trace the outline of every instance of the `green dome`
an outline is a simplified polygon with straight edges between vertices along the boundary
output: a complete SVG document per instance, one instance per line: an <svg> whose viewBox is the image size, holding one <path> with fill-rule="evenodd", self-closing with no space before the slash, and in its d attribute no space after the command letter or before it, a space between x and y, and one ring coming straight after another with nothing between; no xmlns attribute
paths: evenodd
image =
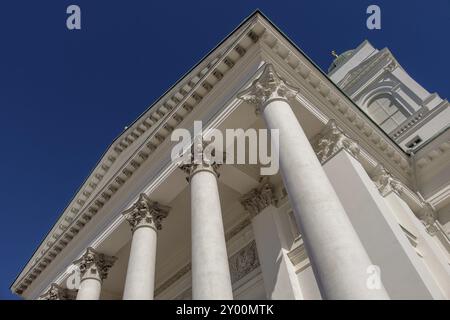
<svg viewBox="0 0 450 320"><path fill-rule="evenodd" d="M337 67L338 67L345 63L349 57L353 54L354 50L354 49L346 51L337 57L336 57L328 69L328 71L329 73Z"/></svg>

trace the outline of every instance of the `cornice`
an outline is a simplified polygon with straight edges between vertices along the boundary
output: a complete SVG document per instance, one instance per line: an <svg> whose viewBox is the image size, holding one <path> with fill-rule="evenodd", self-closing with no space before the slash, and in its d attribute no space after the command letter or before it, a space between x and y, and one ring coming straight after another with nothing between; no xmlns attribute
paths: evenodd
<svg viewBox="0 0 450 320"><path fill-rule="evenodd" d="M42 295L37 299L40 300L75 300L77 292L77 290L64 288L55 283L52 283L49 289Z"/></svg>
<svg viewBox="0 0 450 320"><path fill-rule="evenodd" d="M406 137L406 133L410 133L410 129L417 129L417 125L416 127L415 124L422 120L424 116L424 114L427 114L427 110L425 110L421 108L413 114L406 119L403 123L399 125L398 129L395 130L391 135L392 138L399 142L403 141L402 137Z"/></svg>
<svg viewBox="0 0 450 320"><path fill-rule="evenodd" d="M447 185L447 186L438 191L434 193L431 197L427 198L427 201L433 205L433 207L441 209L439 208L443 207L449 201L450 197L450 185Z"/></svg>
<svg viewBox="0 0 450 320"><path fill-rule="evenodd" d="M413 114L401 124L396 131L391 134L394 139L399 143L401 143L408 138L411 138L414 134L416 132L425 125L447 108L450 107L448 100L443 100L439 105L430 110L422 103L422 107Z"/></svg>
<svg viewBox="0 0 450 320"><path fill-rule="evenodd" d="M427 144L422 147L414 155L416 163L416 167L419 172L423 171L428 168L433 164L439 162L439 160L444 159L444 157L449 155L450 147L450 125L436 137Z"/></svg>

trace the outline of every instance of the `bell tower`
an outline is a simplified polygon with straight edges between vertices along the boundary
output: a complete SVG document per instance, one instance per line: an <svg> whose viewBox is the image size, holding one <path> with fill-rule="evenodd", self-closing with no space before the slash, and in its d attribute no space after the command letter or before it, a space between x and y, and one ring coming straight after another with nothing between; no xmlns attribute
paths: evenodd
<svg viewBox="0 0 450 320"><path fill-rule="evenodd" d="M379 50L375 48L366 40L356 48L338 55L332 54L335 58L328 70L329 77L383 130L404 150L412 151L445 129L450 122L450 114L449 101L441 99L437 93L430 93L414 80L400 65L388 48Z"/></svg>

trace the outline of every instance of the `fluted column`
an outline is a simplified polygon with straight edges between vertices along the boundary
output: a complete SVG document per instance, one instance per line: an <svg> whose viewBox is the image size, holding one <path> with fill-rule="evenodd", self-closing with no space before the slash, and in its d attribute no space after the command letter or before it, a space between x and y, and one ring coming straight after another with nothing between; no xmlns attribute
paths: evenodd
<svg viewBox="0 0 450 320"><path fill-rule="evenodd" d="M102 281L107 277L109 270L113 265L117 258L100 253L89 247L81 258L73 263L79 267L81 278L80 285L76 299L79 300L97 300L100 298Z"/></svg>
<svg viewBox="0 0 450 320"><path fill-rule="evenodd" d="M155 263L157 243L157 231L162 228L162 220L167 217L170 209L169 207L161 205L156 202L150 200L146 195L142 193L137 202L129 209L122 213L131 225L133 235L123 296L123 300L151 300L154 296L155 270Z"/></svg>
<svg viewBox="0 0 450 320"><path fill-rule="evenodd" d="M191 188L191 234L192 256L192 298L195 300L206 300L208 299L229 300L233 298L227 251L223 225L221 208L217 180L217 173L218 165L212 162L207 156L203 154L203 146L201 141L197 141L194 145L201 157L192 157L193 163L181 165L181 168L188 174Z"/></svg>
<svg viewBox="0 0 450 320"><path fill-rule="evenodd" d="M253 82L252 86L240 93L239 97L245 101L256 105L259 111L263 116L267 129L279 129L279 151L281 174L300 230L322 295L324 299L384 299L389 298L383 288L378 290L371 290L365 285L368 277L367 268L372 264L323 169L293 111L288 100L296 95L298 90L290 86L276 74L272 65L267 63L261 76Z"/></svg>

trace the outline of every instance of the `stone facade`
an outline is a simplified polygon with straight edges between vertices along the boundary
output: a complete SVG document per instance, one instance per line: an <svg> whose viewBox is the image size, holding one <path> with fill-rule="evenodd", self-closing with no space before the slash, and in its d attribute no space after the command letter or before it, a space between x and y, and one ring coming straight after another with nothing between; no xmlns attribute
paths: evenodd
<svg viewBox="0 0 450 320"><path fill-rule="evenodd" d="M415 83L387 49L377 50L367 42L341 55L333 63L328 76L321 71L258 11L246 20L226 39L115 140L11 287L12 291L26 299L64 300L69 299L365 299L450 299L450 133L440 120L448 124L448 101L428 92ZM278 147L279 171L273 176L260 176L260 169L266 164L217 164L202 153L200 161L192 164L174 162L170 157L175 142L170 137L177 128L192 129L195 120L203 121L205 129L269 129L279 131ZM194 141L192 148L203 148L203 142Z"/></svg>

